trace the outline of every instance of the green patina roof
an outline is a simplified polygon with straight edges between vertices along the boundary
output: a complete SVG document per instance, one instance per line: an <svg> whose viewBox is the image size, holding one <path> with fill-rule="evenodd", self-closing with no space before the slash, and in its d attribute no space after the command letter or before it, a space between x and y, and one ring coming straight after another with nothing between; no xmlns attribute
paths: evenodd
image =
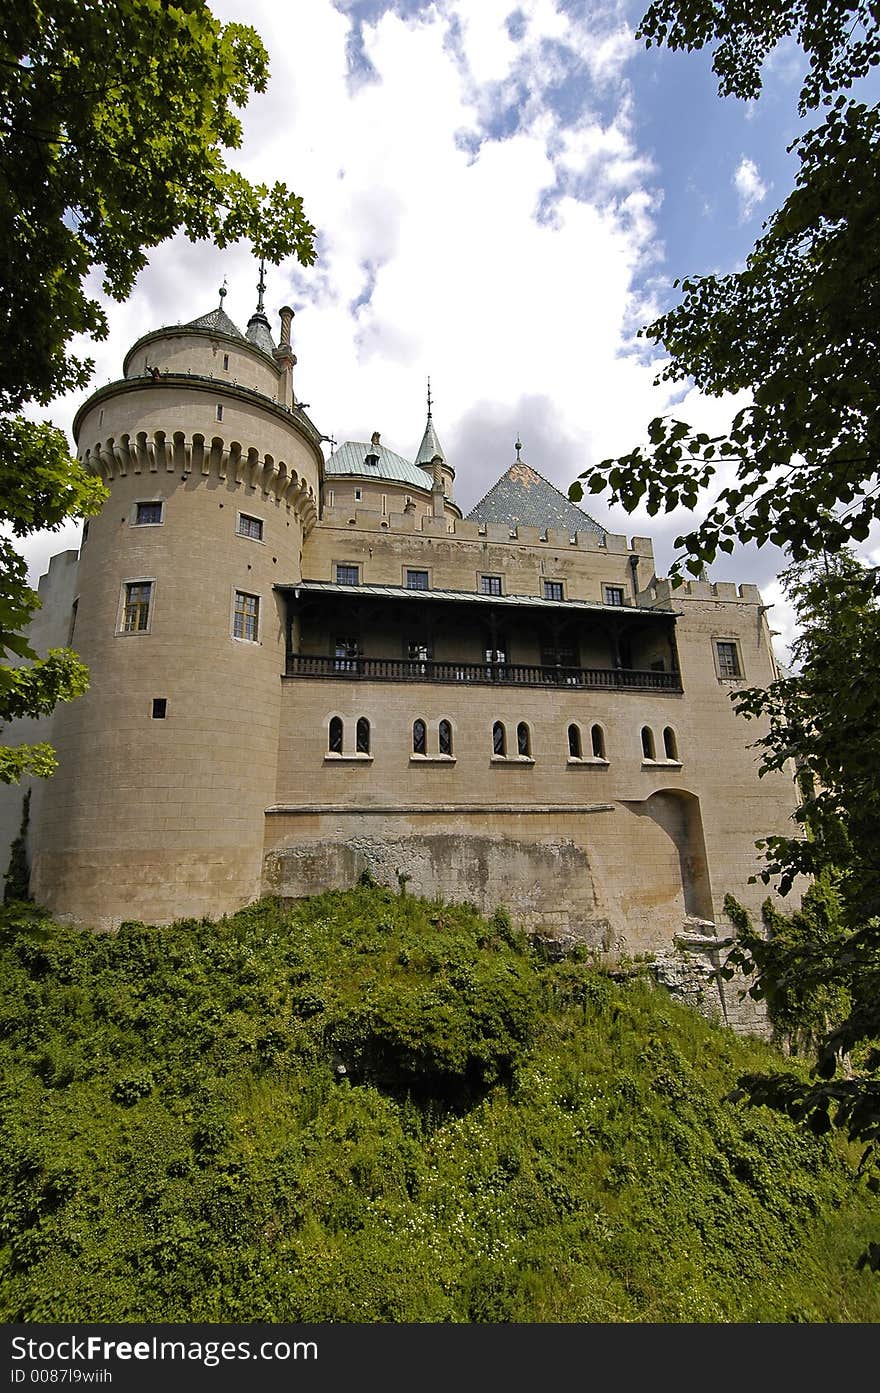
<svg viewBox="0 0 880 1393"><path fill-rule="evenodd" d="M572 503L553 485L522 460L518 458L466 517L471 521L506 524L512 527L519 525L539 528L543 531L547 527L565 529L571 534L591 532L604 539L606 533L599 523Z"/></svg>
<svg viewBox="0 0 880 1393"><path fill-rule="evenodd" d="M430 479L424 470L381 444L374 445L356 441L347 441L340 446L325 463L325 478L349 475L386 480L409 485L424 491L430 489ZM377 463L366 464L367 455L378 456Z"/></svg>
<svg viewBox="0 0 880 1393"><path fill-rule="evenodd" d="M432 418L429 413L425 430L421 444L417 453L415 463L419 466L429 466L434 458L438 455L445 464L445 456L434 428Z"/></svg>

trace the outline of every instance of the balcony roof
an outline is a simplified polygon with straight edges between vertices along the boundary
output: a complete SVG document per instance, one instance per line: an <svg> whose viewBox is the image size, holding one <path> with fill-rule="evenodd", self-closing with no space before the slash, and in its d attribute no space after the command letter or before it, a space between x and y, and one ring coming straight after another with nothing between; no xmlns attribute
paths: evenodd
<svg viewBox="0 0 880 1393"><path fill-rule="evenodd" d="M611 616L647 616L680 617L682 612L661 606L613 605L575 600L553 600L531 595L494 595L465 591L441 589L411 589L405 586L366 584L351 585L332 582L304 580L298 583L275 585L276 590L312 596L337 596L351 599L360 596L366 598L386 598L390 600L467 603L497 607L530 608L569 613L583 612Z"/></svg>

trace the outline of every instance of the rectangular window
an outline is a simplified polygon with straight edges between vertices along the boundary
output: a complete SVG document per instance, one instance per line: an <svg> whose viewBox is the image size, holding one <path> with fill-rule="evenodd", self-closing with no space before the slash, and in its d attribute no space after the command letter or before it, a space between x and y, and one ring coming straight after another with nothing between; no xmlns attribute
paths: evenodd
<svg viewBox="0 0 880 1393"><path fill-rule="evenodd" d="M147 501L145 502L137 502L135 506L135 516L133 521L135 525L154 525L161 524L163 520L163 503L159 501Z"/></svg>
<svg viewBox="0 0 880 1393"><path fill-rule="evenodd" d="M480 590L482 594L491 595L501 595L502 591L502 585L501 576L495 575L482 575L480 578Z"/></svg>
<svg viewBox="0 0 880 1393"><path fill-rule="evenodd" d="M422 570L408 570L406 572L406 585L408 589L417 590L429 590L429 575L428 571Z"/></svg>
<svg viewBox="0 0 880 1393"><path fill-rule="evenodd" d="M355 488L354 495L355 501L362 501L362 490L359 488Z"/></svg>
<svg viewBox="0 0 880 1393"><path fill-rule="evenodd" d="M216 419L218 422L223 420L223 405L218 403L216 406Z"/></svg>
<svg viewBox="0 0 880 1393"><path fill-rule="evenodd" d="M357 638L353 636L342 636L336 638L334 644L334 671L356 671L359 654L359 643Z"/></svg>
<svg viewBox="0 0 880 1393"><path fill-rule="evenodd" d="M236 590L233 623L233 637L253 642L258 642L259 604L259 597Z"/></svg>
<svg viewBox="0 0 880 1393"><path fill-rule="evenodd" d="M228 372L229 366L229 353L224 354L223 361L223 370Z"/></svg>
<svg viewBox="0 0 880 1393"><path fill-rule="evenodd" d="M357 565L345 564L337 564L335 568L335 579L337 584L354 585L359 585L359 569Z"/></svg>
<svg viewBox="0 0 880 1393"><path fill-rule="evenodd" d="M624 588L620 586L608 585L604 587L604 602L606 605L619 606L623 606L624 602Z"/></svg>
<svg viewBox="0 0 880 1393"><path fill-rule="evenodd" d="M149 625L152 582L126 582L123 619L123 631L128 633L147 632Z"/></svg>
<svg viewBox="0 0 880 1393"><path fill-rule="evenodd" d="M167 698L153 698L152 703L152 719L165 719L167 714Z"/></svg>
<svg viewBox="0 0 880 1393"><path fill-rule="evenodd" d="M563 582L557 581L545 580L543 584L543 594L545 599L559 601L563 601Z"/></svg>
<svg viewBox="0 0 880 1393"><path fill-rule="evenodd" d="M255 540L262 541L263 537L263 520L241 513L238 518L238 534L245 537Z"/></svg>
<svg viewBox="0 0 880 1393"><path fill-rule="evenodd" d="M728 641L716 640L716 647L719 676L723 678L739 678L742 674L737 645L735 641Z"/></svg>
<svg viewBox="0 0 880 1393"><path fill-rule="evenodd" d="M431 644L420 639L414 638L408 641L406 645L406 657L410 663L419 664L415 671L423 675L426 673L427 669L425 665L432 660L433 652Z"/></svg>

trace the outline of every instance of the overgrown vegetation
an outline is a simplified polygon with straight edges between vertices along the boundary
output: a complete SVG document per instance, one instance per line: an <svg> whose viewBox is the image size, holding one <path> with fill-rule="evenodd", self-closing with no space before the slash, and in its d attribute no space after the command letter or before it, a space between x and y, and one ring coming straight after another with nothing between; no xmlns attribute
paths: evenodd
<svg viewBox="0 0 880 1393"><path fill-rule="evenodd" d="M838 1140L810 1135L775 1113L725 1102L732 1076L773 1061L764 1045L734 1038L673 1003L644 980L618 986L584 961L542 962L501 912L486 922L469 906L448 907L368 886L286 907L266 900L216 923L187 921L162 930L128 923L116 935L96 936L49 923L28 905L7 908L0 952L3 1080L0 1098L0 1305L6 1321L872 1321L880 1318L880 1284L854 1262L880 1215Z"/></svg>

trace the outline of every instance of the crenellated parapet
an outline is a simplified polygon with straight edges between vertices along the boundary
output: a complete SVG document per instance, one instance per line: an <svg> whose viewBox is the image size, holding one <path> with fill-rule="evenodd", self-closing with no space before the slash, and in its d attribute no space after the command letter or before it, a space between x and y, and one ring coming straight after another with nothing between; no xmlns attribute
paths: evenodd
<svg viewBox="0 0 880 1393"><path fill-rule="evenodd" d="M198 432L189 437L183 432L157 429L151 432L124 433L118 439L111 436L84 450L81 457L84 466L109 484L116 478L169 474L185 479L213 477L225 483L257 489L266 497L291 509L300 521L307 536L318 519L317 499L313 484L292 465L254 447L215 435L209 439Z"/></svg>

